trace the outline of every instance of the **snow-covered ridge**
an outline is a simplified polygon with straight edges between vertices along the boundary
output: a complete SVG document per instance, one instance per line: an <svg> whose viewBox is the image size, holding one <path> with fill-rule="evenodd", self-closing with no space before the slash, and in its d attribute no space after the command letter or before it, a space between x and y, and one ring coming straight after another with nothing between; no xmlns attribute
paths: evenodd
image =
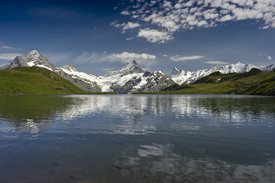
<svg viewBox="0 0 275 183"><path fill-rule="evenodd" d="M80 88L88 92L107 92L130 93L137 91L159 91L165 87L175 84L170 78L161 71L155 71L154 73L144 72L139 66L137 62L133 60L129 62L121 69L117 71L113 71L106 74L102 76L96 76L79 71L74 67L70 65L65 65L61 67L56 67L49 62L46 57L40 55L38 51L34 50L24 56L18 56L12 61L6 65L0 68L1 69L10 69L16 67L29 66L27 67L35 66L42 67L53 71L62 77L68 80ZM165 79L162 78L165 77Z"/></svg>
<svg viewBox="0 0 275 183"><path fill-rule="evenodd" d="M80 88L88 92L107 92L130 93L138 91L144 91L148 92L155 91L160 91L163 89L176 83L181 84L188 84L193 82L216 71L226 74L234 72L239 73L248 72L253 68L257 68L263 71L272 71L275 67L274 63L273 65L257 67L250 64L243 64L239 62L235 64L220 66L216 66L209 69L204 69L196 71L187 71L174 68L170 76L169 77L161 71L155 71L152 73L143 71L139 66L137 62L133 60L127 63L119 70L110 72L102 76L96 76L79 71L74 67L70 65L65 65L61 67L56 67L48 61L46 57L40 55L38 51L34 50L24 56L18 56L12 61L0 68L0 70L9 69L16 67L29 66L27 67L36 66L46 68L56 73L62 77L68 80Z"/></svg>
<svg viewBox="0 0 275 183"><path fill-rule="evenodd" d="M86 80L90 80L91 81L96 80L97 77L91 74L89 74L82 72L76 70L76 68L70 65L64 65L64 66L57 68L72 76L75 78L81 78Z"/></svg>
<svg viewBox="0 0 275 183"><path fill-rule="evenodd" d="M275 67L275 65L273 64L268 66L264 66L258 67L254 65L250 64L244 64L240 62L233 64L222 66L218 66L213 67L210 69L206 69L195 71L190 71L180 70L175 67L171 73L169 77L175 82L181 85L182 84L189 84L194 82L197 80L210 74L218 71L222 73L223 74L236 73L240 73L249 72L252 68L256 68L261 70L262 71L272 71Z"/></svg>

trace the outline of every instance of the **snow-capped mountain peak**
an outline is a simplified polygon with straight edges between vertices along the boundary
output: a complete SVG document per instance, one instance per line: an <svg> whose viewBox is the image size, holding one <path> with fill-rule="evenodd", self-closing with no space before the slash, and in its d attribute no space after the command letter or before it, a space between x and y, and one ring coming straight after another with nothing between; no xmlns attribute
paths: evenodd
<svg viewBox="0 0 275 183"><path fill-rule="evenodd" d="M130 62L127 62L121 70L115 71L110 72L104 75L104 77L107 77L116 75L120 75L120 76L136 73L144 73L144 72L139 66L135 60L134 60Z"/></svg>
<svg viewBox="0 0 275 183"><path fill-rule="evenodd" d="M57 68L54 65L48 62L47 58L39 54L39 52L35 50L34 50L30 52L26 55L23 55L15 57L15 59L11 61L7 64L0 68L0 70L7 69L11 69L11 68L27 66L29 67L34 66L43 67L49 69L49 70L53 71Z"/></svg>
<svg viewBox="0 0 275 183"><path fill-rule="evenodd" d="M178 68L174 67L174 69L173 69L171 74L170 75L170 76L174 76L179 74L180 70Z"/></svg>
<svg viewBox="0 0 275 183"><path fill-rule="evenodd" d="M26 57L31 58L38 58L40 55L38 51L34 50L30 52L26 55Z"/></svg>
<svg viewBox="0 0 275 183"><path fill-rule="evenodd" d="M130 61L132 62L127 62L126 65L120 70L133 70L138 67L139 67L139 66L135 60Z"/></svg>

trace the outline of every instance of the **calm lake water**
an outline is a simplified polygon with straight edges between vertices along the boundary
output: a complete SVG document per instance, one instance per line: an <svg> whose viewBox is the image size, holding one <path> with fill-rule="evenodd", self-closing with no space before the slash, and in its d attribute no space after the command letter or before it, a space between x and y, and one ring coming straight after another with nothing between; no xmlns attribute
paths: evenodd
<svg viewBox="0 0 275 183"><path fill-rule="evenodd" d="M227 95L72 95L68 96L0 96L0 183L41 183L58 182L99 183L174 182L256 182L275 183L275 97L269 97Z"/></svg>

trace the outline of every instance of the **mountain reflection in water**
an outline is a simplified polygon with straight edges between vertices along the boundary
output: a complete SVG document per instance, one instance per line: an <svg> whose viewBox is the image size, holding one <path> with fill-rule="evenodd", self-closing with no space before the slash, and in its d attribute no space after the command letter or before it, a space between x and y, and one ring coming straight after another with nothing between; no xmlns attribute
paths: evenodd
<svg viewBox="0 0 275 183"><path fill-rule="evenodd" d="M274 182L275 178L275 124L275 97L265 97L229 95L69 95L67 96L1 96L0 111L0 163L0 176L0 182L15 182L25 177L26 182L58 180L58 182L97 182L96 179L107 182L245 182ZM32 175L31 171L36 173Z"/></svg>

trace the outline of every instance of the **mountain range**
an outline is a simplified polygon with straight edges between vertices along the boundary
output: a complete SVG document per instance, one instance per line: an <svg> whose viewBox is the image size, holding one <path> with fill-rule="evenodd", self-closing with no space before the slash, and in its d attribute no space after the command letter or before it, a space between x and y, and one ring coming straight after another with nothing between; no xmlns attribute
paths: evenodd
<svg viewBox="0 0 275 183"><path fill-rule="evenodd" d="M218 66L218 65L209 69L205 69L196 71L190 71L180 70L175 67L172 72L169 76L173 81L180 85L185 84L189 84L194 82L203 77L210 75L210 74L218 71L223 74L236 73L240 73L249 72L251 69L256 68L262 71L273 71L274 67L275 69L275 64L270 64L272 65L258 67L254 65L250 64L244 64L240 62L233 64L222 66Z"/></svg>
<svg viewBox="0 0 275 183"><path fill-rule="evenodd" d="M211 73L219 71L223 74L234 73L241 73L250 71L253 68L257 68L263 71L272 71L275 67L274 63L273 65L257 67L251 64L244 64L240 63L222 66L215 66L210 69L206 69L195 71L187 71L178 69L175 67L170 75L168 76L161 71L155 71L152 73L143 71L139 66L137 62L135 61L128 62L121 70L110 72L102 76L97 76L78 71L72 65L65 65L61 67L56 67L48 61L46 57L40 55L38 51L34 50L26 55L18 56L12 61L0 68L0 70L9 69L17 67L27 67L36 66L46 68L54 72L73 83L81 89L88 92L115 92L123 94L137 92L155 92L160 91L167 87L177 84L181 85L184 84L189 84L194 82L201 78L211 74Z"/></svg>
<svg viewBox="0 0 275 183"><path fill-rule="evenodd" d="M17 67L27 67L36 66L46 68L56 73L62 77L68 80L77 86L85 91L90 92L115 92L123 94L136 92L141 91L147 92L160 91L165 88L172 85L177 84L165 74L161 71L156 71L152 73L143 71L139 66L136 61L132 61L127 63L121 70L111 72L106 74L102 76L96 76L75 70L77 69L70 65L65 65L61 67L56 67L49 62L47 58L39 54L35 49L26 55L18 56L12 61L5 65L0 68L0 70L9 69Z"/></svg>

